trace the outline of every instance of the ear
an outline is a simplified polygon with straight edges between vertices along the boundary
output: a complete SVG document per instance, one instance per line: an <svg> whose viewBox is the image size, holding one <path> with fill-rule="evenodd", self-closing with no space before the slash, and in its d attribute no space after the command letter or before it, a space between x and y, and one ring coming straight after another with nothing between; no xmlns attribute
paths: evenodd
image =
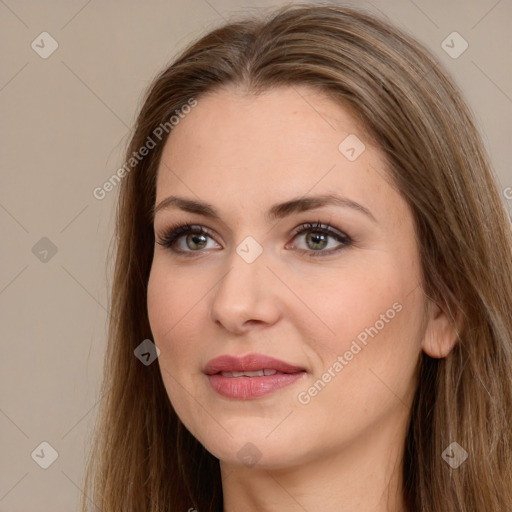
<svg viewBox="0 0 512 512"><path fill-rule="evenodd" d="M443 308L428 299L427 304L427 319L425 332L422 344L423 351L432 358L444 358L451 352L458 340L461 324L461 317L459 314L455 320Z"/></svg>

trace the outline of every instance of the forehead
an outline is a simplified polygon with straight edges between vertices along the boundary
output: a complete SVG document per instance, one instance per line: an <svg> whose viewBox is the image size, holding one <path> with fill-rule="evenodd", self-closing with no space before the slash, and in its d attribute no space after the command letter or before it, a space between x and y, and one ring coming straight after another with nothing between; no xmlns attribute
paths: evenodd
<svg viewBox="0 0 512 512"><path fill-rule="evenodd" d="M360 123L349 111L313 88L293 86L272 89L257 95L235 88L224 88L197 98L197 104L173 129L167 140L159 166L157 184L157 203L168 195L179 193L214 203L228 200L242 202L247 209L251 204L262 209L266 203L307 194L309 190L316 193L339 192L357 201L375 203L377 194L384 203L386 198L382 188L386 178L383 156L368 138ZM354 147L359 156L355 159L347 157L347 145Z"/></svg>
<svg viewBox="0 0 512 512"><path fill-rule="evenodd" d="M202 149L202 153L187 154L188 159L202 157L205 151L215 152L218 159L236 161L238 157L253 150L252 158L258 156L262 160L275 157L276 152L288 151L283 157L294 159L294 153L304 149L311 150L311 159L318 158L318 152L313 150L316 145L321 149L326 149L329 144L333 154L338 156L338 144L343 138L351 133L356 134L369 145L370 141L360 122L347 109L313 88L302 86L280 87L264 91L256 95L236 87L224 88L206 94L198 98L196 107L189 112L171 132L166 145L167 153L171 153L184 147Z"/></svg>

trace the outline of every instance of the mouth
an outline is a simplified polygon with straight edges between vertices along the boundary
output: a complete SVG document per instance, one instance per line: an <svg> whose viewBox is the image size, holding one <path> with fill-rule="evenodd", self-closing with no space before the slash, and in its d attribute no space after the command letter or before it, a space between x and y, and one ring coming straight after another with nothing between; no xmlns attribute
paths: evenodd
<svg viewBox="0 0 512 512"><path fill-rule="evenodd" d="M272 357L260 354L249 354L241 357L229 355L224 355L211 360L205 365L204 372L207 375L212 375L225 373L228 377L240 377L244 376L251 377L258 377L274 375L275 373L288 374L296 373L305 371L305 369Z"/></svg>
<svg viewBox="0 0 512 512"><path fill-rule="evenodd" d="M235 371L231 372L225 371L217 373L225 377L232 377L237 378L245 376L246 377L258 377L269 376L273 375L278 374L284 375L284 372L280 372L274 369L263 369L265 370L247 371Z"/></svg>
<svg viewBox="0 0 512 512"><path fill-rule="evenodd" d="M214 391L224 397L240 400L248 400L265 396L291 384L304 377L307 373L305 369L268 356L256 354L250 354L243 357L236 357L228 355L211 360L205 367L204 372L207 376L210 384Z"/></svg>

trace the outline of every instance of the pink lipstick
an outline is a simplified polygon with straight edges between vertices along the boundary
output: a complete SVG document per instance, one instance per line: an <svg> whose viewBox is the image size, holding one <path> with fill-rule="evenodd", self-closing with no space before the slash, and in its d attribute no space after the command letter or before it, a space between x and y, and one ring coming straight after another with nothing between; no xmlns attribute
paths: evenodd
<svg viewBox="0 0 512 512"><path fill-rule="evenodd" d="M227 355L216 358L208 362L204 370L213 389L222 396L242 400L254 399L271 393L291 384L301 378L307 373L304 369L271 357L258 354L249 354L242 357L238 357Z"/></svg>

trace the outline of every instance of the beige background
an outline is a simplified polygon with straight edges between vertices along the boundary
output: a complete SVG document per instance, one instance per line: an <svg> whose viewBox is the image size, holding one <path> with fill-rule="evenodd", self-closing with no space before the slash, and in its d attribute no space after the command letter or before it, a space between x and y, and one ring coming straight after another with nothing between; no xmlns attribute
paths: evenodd
<svg viewBox="0 0 512 512"><path fill-rule="evenodd" d="M78 511L87 440L97 408L102 360L105 351L106 315L108 306L107 253L112 233L116 190L100 202L91 195L94 188L102 185L123 162L122 152L144 90L159 69L193 38L240 12L284 3L225 0L121 1L80 0L47 2L0 0L1 63L0 67L1 149L0 223L2 231L0 290L2 341L0 393L0 512ZM512 210L512 199L507 201L504 191L511 186L510 147L512 128L512 2L508 0L436 1L416 0L373 1L359 3L380 10L427 45L454 75L475 113L498 174L505 204ZM440 45L451 32L458 31L470 46L461 56L453 60ZM45 30L59 43L56 51L44 60L30 45ZM38 446L46 440L59 454L49 469L42 469L31 456L37 447L35 460L50 460L50 450ZM46 236L57 250L53 256L47 241L39 241ZM44 51L51 47L45 38Z"/></svg>

